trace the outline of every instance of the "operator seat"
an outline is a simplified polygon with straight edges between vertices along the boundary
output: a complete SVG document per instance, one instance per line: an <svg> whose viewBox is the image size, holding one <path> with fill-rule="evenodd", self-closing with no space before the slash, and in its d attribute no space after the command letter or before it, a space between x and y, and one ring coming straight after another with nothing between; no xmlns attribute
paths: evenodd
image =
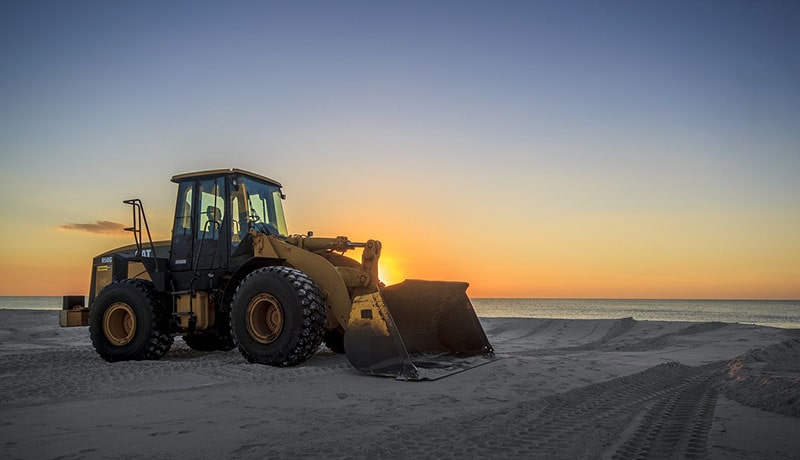
<svg viewBox="0 0 800 460"><path fill-rule="evenodd" d="M207 232L210 233L212 239L219 239L219 232L221 227L222 213L220 209L214 206L208 206L206 212L208 220L207 224L208 226Z"/></svg>

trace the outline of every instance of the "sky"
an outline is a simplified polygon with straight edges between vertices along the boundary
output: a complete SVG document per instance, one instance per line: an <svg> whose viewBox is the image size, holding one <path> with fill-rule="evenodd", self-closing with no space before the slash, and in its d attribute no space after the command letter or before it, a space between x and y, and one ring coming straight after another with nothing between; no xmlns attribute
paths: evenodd
<svg viewBox="0 0 800 460"><path fill-rule="evenodd" d="M133 242L131 234L120 231L132 219L123 199L142 198L154 238L168 238L177 190L171 175L198 170L236 167L271 177L283 183L289 232L383 241L381 276L389 284L408 278L468 281L472 297L686 298L800 298L800 3L776 1L461 1L387 2L27 1L5 0L0 7L0 295L86 294L93 255Z"/></svg>

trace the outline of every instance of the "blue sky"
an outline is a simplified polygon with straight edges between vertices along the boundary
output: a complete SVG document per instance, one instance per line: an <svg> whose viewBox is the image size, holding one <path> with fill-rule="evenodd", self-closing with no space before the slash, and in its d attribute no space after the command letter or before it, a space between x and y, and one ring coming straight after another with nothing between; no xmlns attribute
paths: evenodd
<svg viewBox="0 0 800 460"><path fill-rule="evenodd" d="M142 197L159 232L167 232L175 194L171 174L206 168L240 167L278 178L287 188L290 231L384 233L399 249L415 246L393 229L415 222L403 235L426 233L431 240L474 241L494 234L539 241L523 249L510 243L500 249L501 258L542 265L527 275L540 274L577 246L586 250L561 269L594 274L611 255L589 249L612 243L625 255L653 251L655 265L665 263L675 234L688 231L687 242L725 241L737 257L757 266L755 279L781 279L782 293L800 274L800 267L785 258L800 255L800 180L800 4L793 2L702 1L683 2L4 2L0 7L0 162L3 178L0 192L8 196L36 181L41 185L9 202L4 233L14 236L18 223L31 221L44 230L64 224L128 219L122 198ZM620 286L642 267L630 266L614 280L597 274L571 280L575 284ZM687 260L711 260L719 255L695 242L679 249ZM710 264L703 276L731 280L722 291L748 277L743 271L735 276ZM662 221L670 231L638 246L630 242ZM451 255L462 246L454 243L435 255L454 264L465 262ZM649 283L664 287L663 274L656 270ZM697 284L677 276L672 284Z"/></svg>

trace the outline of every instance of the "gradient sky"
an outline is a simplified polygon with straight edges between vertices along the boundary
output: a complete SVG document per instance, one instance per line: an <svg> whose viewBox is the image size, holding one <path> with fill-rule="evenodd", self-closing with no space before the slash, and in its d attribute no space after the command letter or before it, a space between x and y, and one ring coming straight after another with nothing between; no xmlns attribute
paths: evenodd
<svg viewBox="0 0 800 460"><path fill-rule="evenodd" d="M0 11L0 295L58 295L87 293L92 256L133 240L118 229L131 220L124 198L142 198L155 238L168 237L176 192L172 174L211 168L238 167L273 177L284 184L289 232L383 240L383 276L389 283L412 278L467 280L473 297L800 298L800 2L740 1L311 2L157 2L2 1Z"/></svg>

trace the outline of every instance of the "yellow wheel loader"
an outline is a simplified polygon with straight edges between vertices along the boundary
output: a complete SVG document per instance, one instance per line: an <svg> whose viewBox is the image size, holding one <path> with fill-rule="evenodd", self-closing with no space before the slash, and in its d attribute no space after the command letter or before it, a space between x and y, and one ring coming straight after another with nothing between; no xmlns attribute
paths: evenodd
<svg viewBox="0 0 800 460"><path fill-rule="evenodd" d="M378 263L381 252L380 241L352 242L346 237L324 238L289 234L283 214L281 183L240 169L222 169L175 175L178 191L171 240L153 242L142 203L137 199L124 201L132 207L134 244L98 255L93 261L88 302L83 297L65 296L59 323L63 326L89 326L91 341L99 356L109 361L159 359L168 352L175 336L179 334L190 348L205 351L238 349L249 362L291 367L307 360L325 343L332 351L344 352L353 366L367 374L393 377L403 380L432 380L491 361L494 354L466 293L467 283L413 280L386 287L378 278ZM361 263L344 255L345 251L362 248Z"/></svg>

